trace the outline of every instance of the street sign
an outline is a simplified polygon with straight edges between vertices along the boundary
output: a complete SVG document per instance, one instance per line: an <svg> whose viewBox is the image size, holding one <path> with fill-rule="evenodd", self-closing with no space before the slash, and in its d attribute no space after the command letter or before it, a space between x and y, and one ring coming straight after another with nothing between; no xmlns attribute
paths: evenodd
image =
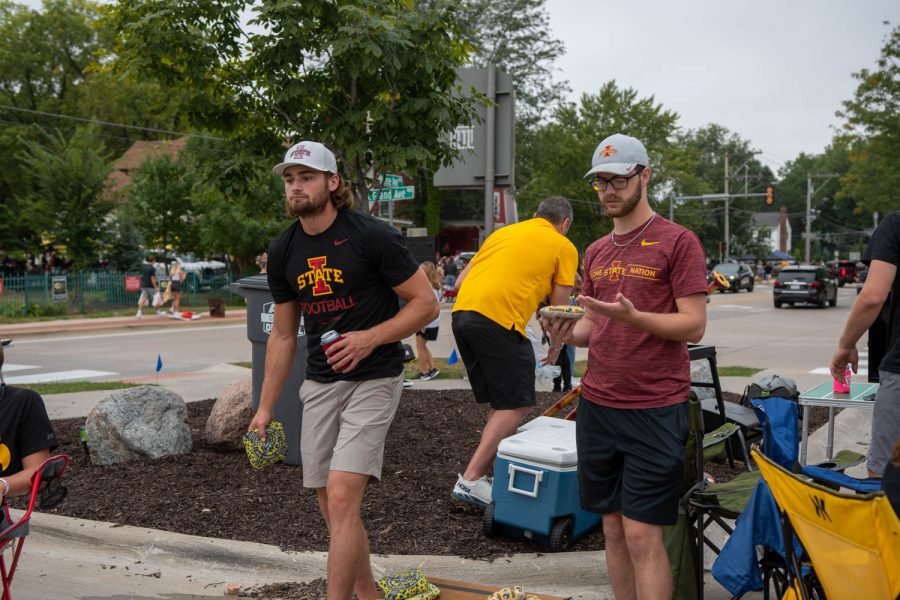
<svg viewBox="0 0 900 600"><path fill-rule="evenodd" d="M391 188L403 187L404 185L402 176L391 174L382 174L379 178L382 183L382 187Z"/></svg>
<svg viewBox="0 0 900 600"><path fill-rule="evenodd" d="M415 196L415 190L414 186L405 186L401 187L389 187L371 190L368 193L369 202L380 201L393 201L413 199Z"/></svg>

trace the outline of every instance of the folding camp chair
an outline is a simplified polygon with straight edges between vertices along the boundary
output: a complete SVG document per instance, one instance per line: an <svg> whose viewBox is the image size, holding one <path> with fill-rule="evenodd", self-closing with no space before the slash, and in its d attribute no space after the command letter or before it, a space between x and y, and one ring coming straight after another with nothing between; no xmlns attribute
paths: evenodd
<svg viewBox="0 0 900 600"><path fill-rule="evenodd" d="M11 600L10 588L26 536L29 531L29 525L32 512L36 503L44 510L54 507L65 498L66 490L60 480L69 463L69 458L65 455L56 455L45 460L32 476L31 492L26 510L18 520L14 520L7 503L3 503L0 524L0 573L3 587L2 600ZM6 549L11 549L11 560L8 567L6 561Z"/></svg>
<svg viewBox="0 0 900 600"><path fill-rule="evenodd" d="M693 521L698 563L703 564L704 547L708 547L718 555L723 551L705 532L714 523L729 536L735 533L731 522L738 518L753 495L761 475L758 471L749 471L740 474L729 482L710 484L700 477L695 486L685 497L684 502ZM763 399L753 399L752 405L762 428L762 452L788 469L799 467L797 462L799 443L797 403L777 396ZM763 587L765 598L769 593L769 580L773 574L776 578L782 562L779 557L768 552L761 559L767 577ZM839 471L865 460L861 454L843 450L828 466L834 470Z"/></svg>
<svg viewBox="0 0 900 600"><path fill-rule="evenodd" d="M787 562L787 590L782 598L788 600L808 600L823 592L827 598L875 598L892 599L900 597L900 522L884 493L846 494L821 486L785 469L754 450L753 456L780 509ZM795 544L794 535L802 545L803 551ZM810 564L804 564L804 557L808 557Z"/></svg>

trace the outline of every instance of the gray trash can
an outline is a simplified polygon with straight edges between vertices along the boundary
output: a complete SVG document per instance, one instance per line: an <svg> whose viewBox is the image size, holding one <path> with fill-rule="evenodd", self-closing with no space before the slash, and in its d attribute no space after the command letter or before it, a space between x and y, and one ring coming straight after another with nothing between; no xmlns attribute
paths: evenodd
<svg viewBox="0 0 900 600"><path fill-rule="evenodd" d="M274 317L274 304L265 275L254 275L230 284L232 292L247 298L247 335L252 345L252 397L254 410L259 406L261 392L264 376L267 344ZM299 389L305 378L308 351L306 339L301 330L298 334L297 347L291 372L278 398L273 418L283 423L288 449L284 463L296 465L300 465L300 435L302 416L302 410L299 398Z"/></svg>

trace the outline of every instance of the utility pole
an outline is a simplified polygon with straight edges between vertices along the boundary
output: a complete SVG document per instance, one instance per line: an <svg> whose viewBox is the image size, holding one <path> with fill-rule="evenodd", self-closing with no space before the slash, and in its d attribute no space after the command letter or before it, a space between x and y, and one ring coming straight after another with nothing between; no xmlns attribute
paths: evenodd
<svg viewBox="0 0 900 600"><path fill-rule="evenodd" d="M841 176L837 174L814 174L808 173L807 180L806 212L805 235L804 258L804 262L810 264L811 225L811 202L814 195L823 188L829 179ZM816 190L813 185L813 178L824 178L826 181Z"/></svg>
<svg viewBox="0 0 900 600"><path fill-rule="evenodd" d="M493 63L488 63L487 68L486 96L491 103L486 108L486 138L485 175L484 208L484 240L493 232L494 219L493 202L495 175L495 149L496 143L495 136L496 68Z"/></svg>
<svg viewBox="0 0 900 600"><path fill-rule="evenodd" d="M724 161L724 184L725 206L724 235L724 256L723 260L727 261L730 257L730 230L729 215L730 209L729 186L729 154L725 152Z"/></svg>

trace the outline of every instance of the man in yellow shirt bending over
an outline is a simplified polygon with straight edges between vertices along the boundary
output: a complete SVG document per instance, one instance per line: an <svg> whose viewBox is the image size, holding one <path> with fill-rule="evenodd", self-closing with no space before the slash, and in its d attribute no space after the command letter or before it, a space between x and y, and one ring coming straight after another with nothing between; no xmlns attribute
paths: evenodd
<svg viewBox="0 0 900 600"><path fill-rule="evenodd" d="M535 355L525 332L526 324L542 300L549 296L551 304L568 304L578 264L578 252L565 236L572 222L572 207L564 197L550 197L543 200L532 219L504 227L491 234L455 282L459 291L452 314L452 327L458 350L464 363L476 402L490 405L480 442L464 473L459 476L452 492L453 498L481 507L491 503L491 480L488 473L501 441L514 433L535 402ZM550 340L551 349L543 364L554 364L563 345L561 340Z"/></svg>

